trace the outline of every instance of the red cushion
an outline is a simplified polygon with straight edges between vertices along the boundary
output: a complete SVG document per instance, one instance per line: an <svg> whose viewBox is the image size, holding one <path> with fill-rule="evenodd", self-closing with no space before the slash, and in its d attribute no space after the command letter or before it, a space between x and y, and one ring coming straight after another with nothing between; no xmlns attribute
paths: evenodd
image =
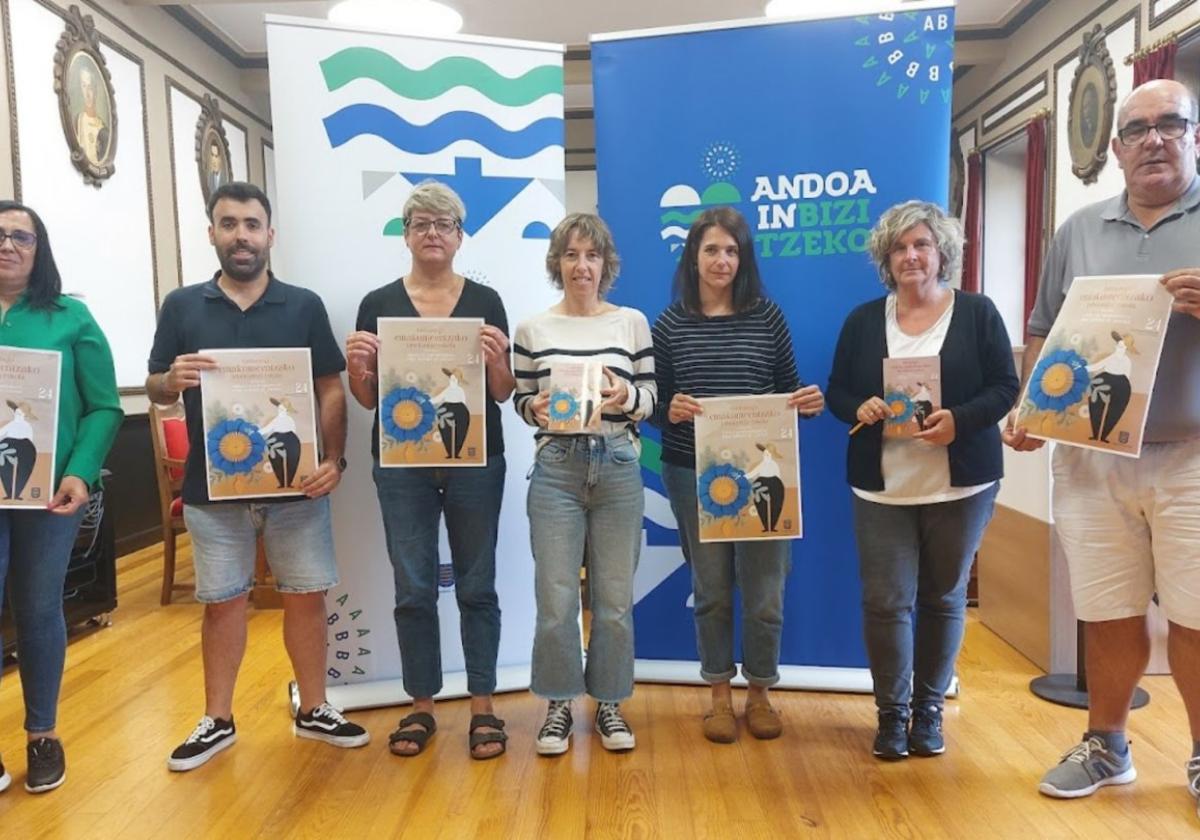
<svg viewBox="0 0 1200 840"><path fill-rule="evenodd" d="M162 428L167 457L182 460L186 459L189 449L189 442L186 424L182 418L167 418L162 421ZM184 471L180 468L173 468L170 472L172 479L177 480L182 477ZM173 515L176 512L172 508Z"/></svg>
<svg viewBox="0 0 1200 840"><path fill-rule="evenodd" d="M183 515L183 503L181 497L176 497L171 501L170 512L171 517L178 517Z"/></svg>

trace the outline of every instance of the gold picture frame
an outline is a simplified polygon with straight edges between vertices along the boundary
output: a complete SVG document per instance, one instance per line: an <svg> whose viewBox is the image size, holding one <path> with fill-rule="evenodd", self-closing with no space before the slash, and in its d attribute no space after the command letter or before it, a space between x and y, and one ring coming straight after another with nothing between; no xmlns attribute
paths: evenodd
<svg viewBox="0 0 1200 840"><path fill-rule="evenodd" d="M950 146L948 203L947 209L952 216L958 217L962 214L965 192L965 167L963 156L958 137L952 134Z"/></svg>
<svg viewBox="0 0 1200 840"><path fill-rule="evenodd" d="M1102 26L1098 24L1089 31L1084 33L1079 58L1070 90L1067 132L1073 174L1087 184L1095 182L1106 163L1114 119L1116 100L1116 78L1114 65L1106 44L1106 34Z"/></svg>
<svg viewBox="0 0 1200 840"><path fill-rule="evenodd" d="M195 133L195 149L197 168L202 194L206 207L212 195L220 185L233 181L229 144L218 101L209 94L205 94L201 104L201 112L197 122Z"/></svg>
<svg viewBox="0 0 1200 840"><path fill-rule="evenodd" d="M114 87L91 16L82 14L77 5L71 5L64 15L65 29L57 42L54 60L54 90L58 100L60 117L72 164L79 170L87 184L98 187L115 173L114 163L118 136L118 118Z"/></svg>

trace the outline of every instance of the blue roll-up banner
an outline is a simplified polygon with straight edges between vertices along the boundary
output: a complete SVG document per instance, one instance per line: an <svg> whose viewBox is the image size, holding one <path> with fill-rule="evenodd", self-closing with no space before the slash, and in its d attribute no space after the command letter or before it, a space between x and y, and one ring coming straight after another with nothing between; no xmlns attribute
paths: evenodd
<svg viewBox="0 0 1200 840"><path fill-rule="evenodd" d="M789 322L801 378L825 386L839 329L851 308L884 292L866 251L870 228L886 208L914 197L945 204L947 196L953 62L953 8L941 3L908 3L897 11L841 18L743 21L692 29L595 36L592 42L599 203L627 269L610 295L615 302L641 308L652 322L670 300L671 280L687 229L703 208L729 204L744 214L755 234L758 261L769 296L781 305ZM793 544L793 569L787 586L780 686L868 690L850 492L845 477L846 427L827 414L800 424L805 536ZM657 430L647 427L643 458L647 497L644 547L635 587L636 649L639 679L699 681L689 578L659 473Z"/></svg>

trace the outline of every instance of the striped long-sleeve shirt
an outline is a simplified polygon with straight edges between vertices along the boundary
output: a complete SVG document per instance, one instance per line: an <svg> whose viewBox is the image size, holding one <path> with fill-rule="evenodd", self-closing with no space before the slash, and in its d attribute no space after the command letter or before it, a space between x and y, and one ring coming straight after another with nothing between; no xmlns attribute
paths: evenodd
<svg viewBox="0 0 1200 840"><path fill-rule="evenodd" d="M800 387L790 333L782 311L775 303L763 298L747 311L735 315L706 317L689 314L677 300L659 316L652 330L659 399L659 407L653 421L662 431L662 459L675 465L692 468L695 462L693 421L675 424L666 419L668 408L675 394L682 393L696 398L789 393Z"/></svg>
<svg viewBox="0 0 1200 840"><path fill-rule="evenodd" d="M629 393L621 413L603 413L601 433L607 435L626 429L636 430L637 423L653 414L656 404L655 361L648 322L641 311L625 307L619 307L596 315L583 317L563 315L547 310L519 324L514 334L513 357L516 386L513 403L518 414L530 425L537 426L532 410L532 402L539 392L549 389L551 370L556 361L577 361L594 358L629 384Z"/></svg>

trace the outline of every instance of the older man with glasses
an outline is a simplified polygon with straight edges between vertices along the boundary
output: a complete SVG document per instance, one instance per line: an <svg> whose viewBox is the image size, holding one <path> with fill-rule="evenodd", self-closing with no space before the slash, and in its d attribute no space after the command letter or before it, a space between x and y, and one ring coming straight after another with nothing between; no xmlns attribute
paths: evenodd
<svg viewBox="0 0 1200 840"><path fill-rule="evenodd" d="M1187 708L1193 744L1186 771L1191 794L1200 796L1200 266L1200 191L1197 164L1199 138L1197 100L1181 83L1159 79L1138 87L1122 103L1112 149L1125 178L1124 193L1075 212L1056 233L1044 266L1022 370L1027 380L1073 279L1082 275L1159 274L1175 301L1151 401L1141 458L1135 460L1075 447L1058 447L1054 454L1053 515L1068 561L1076 613L1086 624L1086 664L1089 681L1089 726L1082 739L1040 781L1040 793L1059 798L1085 797L1104 785L1130 783L1137 777L1125 732L1133 692L1149 661L1150 646L1145 614L1155 592L1170 624L1168 653L1173 675ZM1014 427L1011 415L1003 440L1015 449L1025 452L1043 445Z"/></svg>

